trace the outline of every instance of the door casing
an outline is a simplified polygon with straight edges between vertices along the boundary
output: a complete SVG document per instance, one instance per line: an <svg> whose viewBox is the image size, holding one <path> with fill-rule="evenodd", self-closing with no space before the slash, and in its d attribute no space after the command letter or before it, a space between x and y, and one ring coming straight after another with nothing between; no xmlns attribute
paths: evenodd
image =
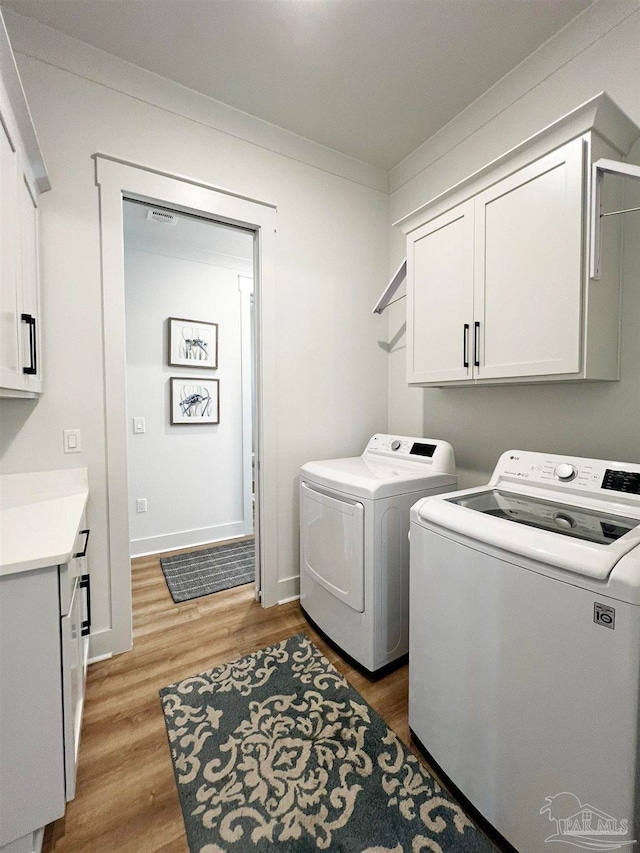
<svg viewBox="0 0 640 853"><path fill-rule="evenodd" d="M254 273L256 296L256 369L257 403L256 424L257 479L256 545L261 574L261 603L265 608L277 604L277 508L275 378L276 327L275 304L275 259L276 205L182 176L163 172L148 166L96 153L96 181L99 188L100 207L106 449L107 517L108 562L110 574L110 626L98 629L91 637L91 658L127 651L132 648L132 610L128 507L123 211L124 197L163 206L252 230L255 234Z"/></svg>

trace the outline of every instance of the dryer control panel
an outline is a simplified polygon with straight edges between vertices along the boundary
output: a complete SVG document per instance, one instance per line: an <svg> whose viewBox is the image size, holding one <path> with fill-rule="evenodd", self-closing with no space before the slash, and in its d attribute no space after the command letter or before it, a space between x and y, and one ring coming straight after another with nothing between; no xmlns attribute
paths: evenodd
<svg viewBox="0 0 640 853"><path fill-rule="evenodd" d="M375 434L369 441L363 456L382 456L395 459L399 461L412 462L431 465L438 471L455 473L455 463L453 449L448 442L436 439L382 434Z"/></svg>
<svg viewBox="0 0 640 853"><path fill-rule="evenodd" d="M512 450L501 455L490 482L493 486L500 481L527 482L533 485L560 489L564 486L574 492L578 491L603 497L606 492L611 500L624 496L640 503L640 465L635 464L578 457L559 456L527 451Z"/></svg>

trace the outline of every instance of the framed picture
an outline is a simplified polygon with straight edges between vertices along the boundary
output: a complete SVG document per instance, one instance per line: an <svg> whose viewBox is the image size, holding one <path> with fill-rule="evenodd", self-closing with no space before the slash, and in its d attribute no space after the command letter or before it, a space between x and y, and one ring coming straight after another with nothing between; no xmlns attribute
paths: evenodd
<svg viewBox="0 0 640 853"><path fill-rule="evenodd" d="M218 324L170 317L169 322L169 364L175 366L184 366L214 369L218 368Z"/></svg>
<svg viewBox="0 0 640 853"><path fill-rule="evenodd" d="M171 425L188 424L218 424L220 415L219 408L219 379L194 379L194 377L170 377L170 421Z"/></svg>

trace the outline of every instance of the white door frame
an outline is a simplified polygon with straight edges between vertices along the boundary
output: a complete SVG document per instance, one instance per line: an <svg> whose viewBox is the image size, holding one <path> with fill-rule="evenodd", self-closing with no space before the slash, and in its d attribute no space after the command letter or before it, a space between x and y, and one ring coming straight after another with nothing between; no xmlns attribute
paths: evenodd
<svg viewBox="0 0 640 853"><path fill-rule="evenodd" d="M100 206L102 279L108 538L111 598L111 627L92 636L91 657L124 652L132 647L131 575L128 509L125 328L123 198L128 197L247 228L255 232L254 277L256 288L257 475L258 509L256 519L256 542L261 570L262 605L268 607L277 603L277 534L275 370L275 248L276 206L183 176L169 174L149 167L96 153L96 181L99 188Z"/></svg>
<svg viewBox="0 0 640 853"><path fill-rule="evenodd" d="M252 378L254 370L253 345L253 335L251 319L251 302L254 291L253 277L238 274L238 289L240 298L241 352L242 422L242 464L243 522L245 535L250 534L254 529L253 508L253 411L254 405L252 389ZM260 586L260 577L256 574L256 594Z"/></svg>

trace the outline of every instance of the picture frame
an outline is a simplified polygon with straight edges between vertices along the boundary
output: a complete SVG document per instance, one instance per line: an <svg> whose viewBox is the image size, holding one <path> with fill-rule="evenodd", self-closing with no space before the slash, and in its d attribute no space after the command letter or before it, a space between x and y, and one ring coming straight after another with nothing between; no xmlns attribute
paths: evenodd
<svg viewBox="0 0 640 853"><path fill-rule="evenodd" d="M174 366L213 369L218 369L218 324L210 322L181 318L169 317L169 351L168 364Z"/></svg>
<svg viewBox="0 0 640 853"><path fill-rule="evenodd" d="M170 377L170 424L177 425L220 424L220 397L219 380L214 378L200 378L189 376L183 377Z"/></svg>

